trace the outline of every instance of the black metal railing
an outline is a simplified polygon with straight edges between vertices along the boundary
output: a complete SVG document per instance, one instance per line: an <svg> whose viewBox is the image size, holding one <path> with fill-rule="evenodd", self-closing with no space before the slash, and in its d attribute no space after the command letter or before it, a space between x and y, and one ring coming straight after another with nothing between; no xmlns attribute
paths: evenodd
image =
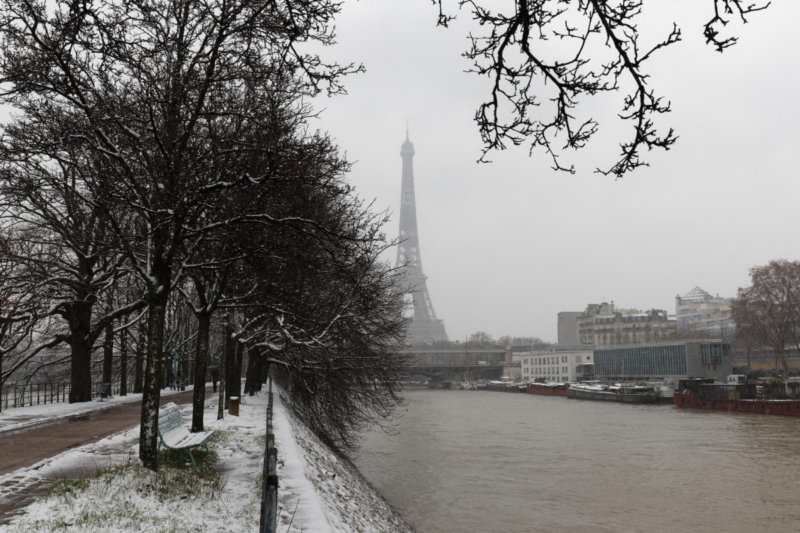
<svg viewBox="0 0 800 533"><path fill-rule="evenodd" d="M266 418L266 441L263 470L262 493L261 512L259 533L277 533L278 497L277 454L273 429L273 402L272 379L269 379L268 393L269 397Z"/></svg>
<svg viewBox="0 0 800 533"><path fill-rule="evenodd" d="M56 403L64 403L69 402L71 386L69 382L57 383L44 382L37 383L18 382L4 385L0 393L0 406L3 410L15 408ZM110 392L112 396L120 395L121 383L112 383ZM97 393L102 384L98 382L92 382L92 398ZM133 389L129 385L128 392Z"/></svg>
<svg viewBox="0 0 800 533"><path fill-rule="evenodd" d="M0 404L4 410L12 408L46 404L51 403L61 403L69 401L70 383L16 383L4 386L0 394Z"/></svg>

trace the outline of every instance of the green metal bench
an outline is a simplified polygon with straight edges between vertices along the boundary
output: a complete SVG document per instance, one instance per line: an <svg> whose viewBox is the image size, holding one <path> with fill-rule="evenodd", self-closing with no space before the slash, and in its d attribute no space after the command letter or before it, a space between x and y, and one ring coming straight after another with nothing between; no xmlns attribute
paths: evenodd
<svg viewBox="0 0 800 533"><path fill-rule="evenodd" d="M170 403L160 409L159 413L158 430L159 439L158 452L163 449L180 452L181 458L191 460L193 467L197 468L195 459L192 454L192 449L201 448L208 452L207 444L213 435L214 431L192 433L184 426L180 410L176 404Z"/></svg>
<svg viewBox="0 0 800 533"><path fill-rule="evenodd" d="M93 394L98 401L102 402L103 398L114 398L111 394L111 387L110 383L104 383L99 386L97 391Z"/></svg>

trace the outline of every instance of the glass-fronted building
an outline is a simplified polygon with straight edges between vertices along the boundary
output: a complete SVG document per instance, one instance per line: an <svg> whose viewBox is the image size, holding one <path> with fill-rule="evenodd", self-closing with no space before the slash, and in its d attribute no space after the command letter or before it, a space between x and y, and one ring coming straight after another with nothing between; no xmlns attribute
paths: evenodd
<svg viewBox="0 0 800 533"><path fill-rule="evenodd" d="M731 314L731 299L713 296L699 287L695 288L684 296L676 295L676 307L677 327L678 331L699 331L710 337L731 338L735 331L735 322Z"/></svg>
<svg viewBox="0 0 800 533"><path fill-rule="evenodd" d="M732 360L730 344L717 341L678 341L671 342L622 346L611 346L594 349L594 372L597 379L621 380L677 378L695 377L700 378L712 378L723 381L732 371Z"/></svg>

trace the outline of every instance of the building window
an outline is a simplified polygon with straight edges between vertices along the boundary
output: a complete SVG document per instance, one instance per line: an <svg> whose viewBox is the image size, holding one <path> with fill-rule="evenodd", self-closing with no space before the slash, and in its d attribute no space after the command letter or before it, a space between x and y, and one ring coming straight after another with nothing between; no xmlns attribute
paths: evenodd
<svg viewBox="0 0 800 533"><path fill-rule="evenodd" d="M575 361L576 363L580 363L582 360L582 356L575 356Z"/></svg>

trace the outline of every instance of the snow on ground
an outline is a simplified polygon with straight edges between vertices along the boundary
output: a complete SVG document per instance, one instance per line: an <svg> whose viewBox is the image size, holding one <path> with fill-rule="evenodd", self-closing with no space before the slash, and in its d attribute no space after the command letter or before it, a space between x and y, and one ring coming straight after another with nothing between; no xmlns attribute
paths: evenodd
<svg viewBox="0 0 800 533"><path fill-rule="evenodd" d="M192 471L162 468L158 476L138 466L136 443L138 427L62 454L4 477L40 486L49 477L76 478L85 470L92 475L75 482L62 482L53 486L51 492L30 505L7 526L0 526L0 533L69 532L155 532L173 533L209 531L255 533L258 529L260 505L260 487L265 441L267 395L244 397L239 417L227 416L221 421L216 420L216 400L208 400L205 420L206 428L218 431L213 447L218 459L213 471L197 477ZM274 423L278 456L280 533L404 533L413 531L365 481L350 462L337 456L292 415L276 393ZM100 467L109 469L98 475L86 464L95 464L102 456ZM192 411L188 405L183 412L186 422Z"/></svg>
<svg viewBox="0 0 800 533"><path fill-rule="evenodd" d="M274 428L278 450L279 498L281 506L279 532L349 533L401 533L413 531L388 504L366 481L351 462L336 455L291 414L276 393L275 398Z"/></svg>
<svg viewBox="0 0 800 533"><path fill-rule="evenodd" d="M205 421L207 430L215 429L218 433L214 447L219 460L214 469L219 475L207 473L196 477L191 468L184 470L163 468L157 476L138 465L136 444L107 462L118 465L100 474L72 483L53 485L57 489L27 507L24 513L7 526L0 526L0 533L22 533L68 531L73 532L152 532L175 533L204 531L237 532L256 532L259 519L260 497L257 479L261 472L264 444L266 397L247 398L251 402L241 407L240 417L227 416L221 421L216 420L217 411L212 399L207 405ZM131 435L139 435L137 427L92 444L66 452L32 467L7 475L19 478L27 477L33 483L49 471L74 471L88 455L99 449L117 446L130 441ZM190 415L192 409L189 405L184 411L185 416Z"/></svg>
<svg viewBox="0 0 800 533"><path fill-rule="evenodd" d="M0 412L0 433L11 431L17 431L24 428L53 422L65 418L82 415L87 413L110 408L122 404L137 402L141 402L142 393L131 394L124 396L117 396L113 398L107 398L102 401L83 402L71 404L67 403L56 403L6 409ZM183 391L165 389L160 392L162 397L178 393ZM186 387L186 391L190 391L194 388L190 385Z"/></svg>

